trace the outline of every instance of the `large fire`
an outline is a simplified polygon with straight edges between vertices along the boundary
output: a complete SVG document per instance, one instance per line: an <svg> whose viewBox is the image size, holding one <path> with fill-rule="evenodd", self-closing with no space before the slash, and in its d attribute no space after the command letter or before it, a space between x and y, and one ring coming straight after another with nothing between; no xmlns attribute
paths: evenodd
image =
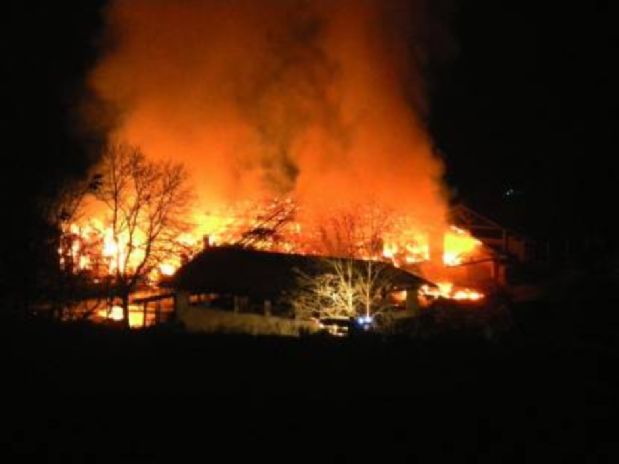
<svg viewBox="0 0 619 464"><path fill-rule="evenodd" d="M334 230L338 236L345 233L348 247L341 249L330 248L327 226L320 224L302 223L296 215L300 209L292 199L286 198L261 203L248 203L214 213L203 215L203 220L199 221L200 216L196 214L194 230L178 238L194 253L205 247L224 245L236 245L276 252L322 255L349 255L356 258L385 260L398 267L408 268L432 261L440 261L445 268L461 265L472 259L484 249L482 243L465 230L452 226L443 232L441 248L431 249L429 233L406 228L411 223L404 218L381 222L379 230L367 230L367 224L360 218L356 224L351 219L345 223L347 230ZM98 218L91 218L83 225L71 224L64 233L73 238L59 251L61 264L67 266L71 262L74 270L88 271L99 277L114 274L117 269L134 268L144 256L138 252L127 261L125 257L128 238L122 235L117 240L113 239L110 229ZM182 263L183 257L177 256L159 264L151 274L151 280L155 281L160 277L173 275ZM439 288L441 296L456 299L479 299L481 294L473 291L453 291L453 284L440 284ZM143 246L138 239L135 246L139 249ZM337 226L341 226L342 222L334 222ZM438 257L432 253L441 253Z"/></svg>
<svg viewBox="0 0 619 464"><path fill-rule="evenodd" d="M110 138L138 146L150 159L173 159L186 165L200 198L193 218L194 230L179 238L186 246L188 254L161 262L148 276L153 280L173 274L185 259L205 246L230 244L289 253L346 256L382 260L416 271L428 262L433 270L429 280L446 278L440 272L463 264L482 251L482 244L465 231L449 225L447 196L442 182L443 162L434 152L424 122L428 107L424 97L426 68L433 51L426 36L441 27L426 27L437 20L423 2L399 0L281 1L264 0L161 2L137 0L131 2L111 1L105 14L112 47L101 57L90 76L90 88L99 99L124 110ZM140 252L126 253L128 237L114 237L103 221L90 220L67 228L71 239L60 248L62 266L108 276L138 266ZM477 299L479 293L443 291L445 297ZM99 127L106 124L99 113L84 116ZM358 209L350 205L373 205Z"/></svg>

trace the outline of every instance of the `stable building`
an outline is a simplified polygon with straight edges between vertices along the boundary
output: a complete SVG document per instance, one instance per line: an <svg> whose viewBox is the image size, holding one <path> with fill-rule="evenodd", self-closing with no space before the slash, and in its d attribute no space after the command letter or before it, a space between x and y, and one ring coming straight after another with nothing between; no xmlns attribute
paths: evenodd
<svg viewBox="0 0 619 464"><path fill-rule="evenodd" d="M325 272L325 261L338 258L268 252L230 246L207 248L179 269L170 283L174 289L176 318L190 331L216 332L228 331L259 334L288 335L293 336L312 329L312 322L295 319L285 295L297 288L299 275L310 276ZM383 262L372 262L380 271L382 279L388 279L392 291L406 295L403 311L414 313L418 307L417 295L419 287L431 283L418 276ZM351 260L353 266L367 266L367 261Z"/></svg>

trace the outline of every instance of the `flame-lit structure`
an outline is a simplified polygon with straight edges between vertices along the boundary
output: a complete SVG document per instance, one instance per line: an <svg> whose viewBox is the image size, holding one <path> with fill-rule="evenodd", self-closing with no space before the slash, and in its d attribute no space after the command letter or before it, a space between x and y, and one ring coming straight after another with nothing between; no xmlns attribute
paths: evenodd
<svg viewBox="0 0 619 464"><path fill-rule="evenodd" d="M306 254L325 254L329 245L324 243L325 227L308 224L303 224L295 219L296 206L288 199L283 202L276 201L263 205L254 205L241 213L237 210L231 210L228 214L206 215L204 222L197 224L193 233L187 233L178 238L189 247L197 251L205 246L232 245L262 250ZM441 245L432 251L428 233L406 229L406 220L392 221L379 231L366 232L362 221L354 225L355 229L334 232L350 234L346 239L352 241L352 249L357 253L348 253L357 258L387 260L399 268L439 260L446 268L459 266L482 255L485 251L482 242L463 229L453 226L443 232ZM98 218L89 218L84 225L70 224L64 232L65 240L59 251L61 266L72 266L76 270L90 270L98 274L104 273L113 274L118 260L118 255L123 255L126 244L121 236L117 244L112 237L109 229ZM172 275L180 264L180 259L160 264L160 275ZM370 234L375 235L375 243L367 243ZM141 259L138 253L135 260Z"/></svg>
<svg viewBox="0 0 619 464"><path fill-rule="evenodd" d="M482 243L464 230L454 226L445 231L438 247L432 249L428 236L421 231L399 229L408 222L400 218L381 225L385 228L376 232L375 237L365 231L349 230L351 236L361 241L353 247L359 254L355 258L379 260L424 276L437 282L437 286L421 286L419 293L420 298L431 301L440 298L451 300L478 302L484 298L484 293L478 289L457 285L454 281L446 280L453 276L453 270L471 261L479 260L488 252ZM234 245L243 248L304 255L323 255L328 251L317 225L300 223L296 216L299 206L289 198L258 205L239 207L226 214L211 215L202 223L196 225L195 232L186 234L181 238L197 252L206 247ZM100 279L114 277L115 263L124 261L117 259L116 253L123 253L123 243L115 243L101 220L91 218L87 224L80 226L73 224L67 228L66 248L59 249L61 265L73 264L76 271L90 272L93 276ZM183 261L189 258L180 256L162 264L148 276L153 283L174 274ZM122 309L116 305L98 310L97 315L102 318L117 321L122 320ZM147 318L140 309L134 309L129 311L130 326L143 326ZM439 262L435 259L434 253L441 253ZM375 243L364 242L369 236ZM362 228L359 223L354 226Z"/></svg>
<svg viewBox="0 0 619 464"><path fill-rule="evenodd" d="M332 256L381 261L443 284L427 290L427 296L474 301L483 299L483 284L498 277L497 255L451 215L443 183L444 161L436 152L423 122L427 113L423 61L410 55L410 47L403 47L401 37L414 37L429 13L414 2L394 0L290 2L216 2L203 9L197 1L168 7L145 0L129 2L112 1L106 12L107 31L117 46L99 59L90 76L90 88L100 99L126 111L109 138L133 145L155 160L172 158L188 167L199 198L190 221L194 229L178 238L187 252L162 262L145 277L153 283L172 274L202 248L224 245L290 254ZM69 224L59 251L62 266L68 270L112 278L120 266L134 267L141 257L134 249L130 260L124 260L129 240L121 234L114 236L97 209L80 224Z"/></svg>

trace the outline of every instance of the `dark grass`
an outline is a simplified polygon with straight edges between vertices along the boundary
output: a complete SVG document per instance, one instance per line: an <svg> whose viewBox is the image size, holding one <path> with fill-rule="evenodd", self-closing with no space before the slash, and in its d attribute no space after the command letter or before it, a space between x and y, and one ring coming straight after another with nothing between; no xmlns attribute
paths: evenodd
<svg viewBox="0 0 619 464"><path fill-rule="evenodd" d="M39 461L136 462L168 462L195 452L205 461L214 460L214 453L223 451L230 458L242 455L282 456L292 461L313 455L328 463L341 457L378 453L383 459L422 456L436 460L447 457L480 462L558 460L602 462L616 459L617 384L614 377L618 359L612 324L585 324L556 317L557 309L548 304L546 308L516 308L517 329L500 340L489 341L475 333L451 332L428 340L364 338L345 340L325 338L293 339L190 335L168 327L131 333L87 325L60 325L44 321L2 321L4 403L2 445L11 460L35 456Z"/></svg>

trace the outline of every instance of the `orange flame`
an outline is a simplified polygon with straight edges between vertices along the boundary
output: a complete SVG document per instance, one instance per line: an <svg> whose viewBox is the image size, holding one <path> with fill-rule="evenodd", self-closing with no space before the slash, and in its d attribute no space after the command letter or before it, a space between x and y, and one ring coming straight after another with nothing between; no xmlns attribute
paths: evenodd
<svg viewBox="0 0 619 464"><path fill-rule="evenodd" d="M458 288L451 282L439 282L436 287L434 287L427 285L422 286L419 291L420 296L433 299L441 298L458 301L471 301L475 302L484 299L485 295L479 291L468 288Z"/></svg>
<svg viewBox="0 0 619 464"><path fill-rule="evenodd" d="M197 224L193 232L184 234L177 239L189 249L199 250L205 240L212 246L243 243L249 230L269 232L269 224L261 222L282 204L282 200L272 200L263 204L245 202L227 210L223 209L204 215L195 215L193 222ZM125 264L129 269L136 267L143 255L140 249L140 240L130 260L126 260L127 237L120 235L115 241L110 227L105 227L100 219L92 218L85 226L71 224L67 230L81 239L71 243L70 254L79 257L80 270L89 269L98 261L89 255L79 253L83 244L100 243L98 252L104 263L104 272L110 275L116 272L118 265L123 272ZM437 250L431 250L427 233L414 229L410 222L400 218L381 231L382 250L361 256L367 259L383 259L401 267L427 262ZM317 237L316 224L304 223L290 217L268 240L258 234L258 240L245 244L250 247L286 253L315 254L325 254ZM471 259L482 250L482 243L465 231L452 225L443 236L443 253L442 260L445 266L455 266ZM158 265L159 276L171 276L182 263L180 257L175 257ZM291 206L292 200L286 199L284 203ZM60 249L61 261L65 257Z"/></svg>
<svg viewBox="0 0 619 464"><path fill-rule="evenodd" d="M444 238L444 246L443 263L447 266L455 266L461 264L469 257L475 253L481 246L481 242L473 237L468 232L454 226L451 226L450 230L445 233Z"/></svg>
<svg viewBox="0 0 619 464"><path fill-rule="evenodd" d="M108 308L103 308L97 311L97 316L105 320L109 320L119 322L124 320L123 310L121 306L117 305L113 305ZM143 311L138 306L130 305L129 308L129 327L134 328L145 327L144 315Z"/></svg>

